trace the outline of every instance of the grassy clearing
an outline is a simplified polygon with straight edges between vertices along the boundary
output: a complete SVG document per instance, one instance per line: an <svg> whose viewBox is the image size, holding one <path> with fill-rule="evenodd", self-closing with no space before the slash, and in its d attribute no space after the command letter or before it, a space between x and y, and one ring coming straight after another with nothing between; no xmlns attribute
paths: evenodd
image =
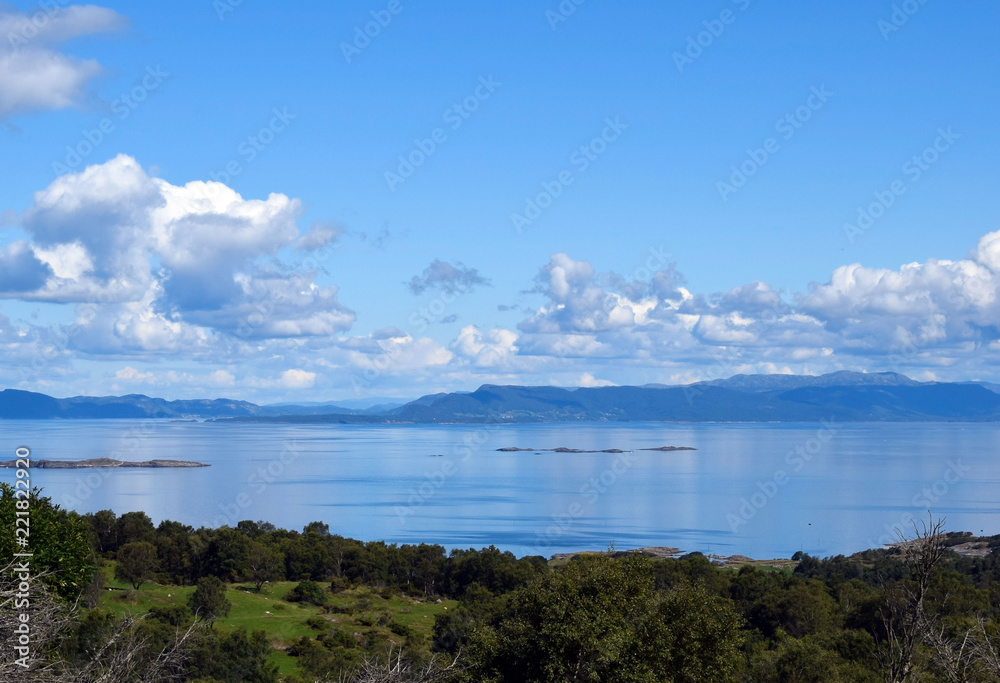
<svg viewBox="0 0 1000 683"><path fill-rule="evenodd" d="M302 636L314 638L321 632L305 623L311 617L318 617L327 623L328 629L339 628L359 637L375 637L401 643L403 639L389 631L388 625L378 626L380 616L389 611L393 619L429 641L436 615L457 606L457 601L447 600L439 602L418 600L396 594L384 599L376 590L364 587L332 594L327 586L328 604L335 609L329 613L322 608L307 604L286 602L283 598L297 582L279 581L264 585L260 593L255 593L249 585L231 584L227 587L227 597L233 606L229 615L215 623L215 629L231 629L243 626L249 631L263 630L277 651L271 658L283 675L295 674L297 659L283 652ZM106 567L106 586L116 590L108 590L101 597L99 607L122 614L143 614L154 606L185 605L195 588L145 583L134 593L128 584L113 580L113 563Z"/></svg>

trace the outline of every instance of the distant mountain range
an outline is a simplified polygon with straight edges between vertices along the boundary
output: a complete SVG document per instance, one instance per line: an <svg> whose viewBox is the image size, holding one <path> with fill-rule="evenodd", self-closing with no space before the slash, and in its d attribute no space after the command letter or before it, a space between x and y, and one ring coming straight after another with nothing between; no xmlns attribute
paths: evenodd
<svg viewBox="0 0 1000 683"><path fill-rule="evenodd" d="M825 418L842 421L1000 421L1000 386L986 383L918 382L897 373L838 372L819 376L771 375L744 375L681 386L655 385L567 389L563 388L485 385L472 392L433 394L399 405L388 399L347 404L327 403L258 405L248 402L225 399L168 401L144 396L54 398L43 394L8 389L0 393L0 419L193 418L239 421L302 423L482 423L605 421L759 422L770 421L817 421Z"/></svg>

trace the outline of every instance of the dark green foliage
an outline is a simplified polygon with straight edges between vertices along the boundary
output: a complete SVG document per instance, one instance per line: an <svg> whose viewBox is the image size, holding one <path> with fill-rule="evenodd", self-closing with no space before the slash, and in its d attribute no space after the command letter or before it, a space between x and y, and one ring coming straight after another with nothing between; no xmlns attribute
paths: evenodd
<svg viewBox="0 0 1000 683"><path fill-rule="evenodd" d="M529 560L518 560L512 553L501 551L493 546L480 550L452 550L443 577L443 592L447 595L460 598L468 587L474 583L495 594L503 594L526 585L539 573L548 570Z"/></svg>
<svg viewBox="0 0 1000 683"><path fill-rule="evenodd" d="M118 621L115 615L109 612L101 610L91 610L77 620L73 627L61 642L59 648L61 657L70 664L91 660L95 654L111 636L116 633Z"/></svg>
<svg viewBox="0 0 1000 683"><path fill-rule="evenodd" d="M747 679L755 683L876 683L882 679L873 671L846 660L835 652L822 646L811 636L800 640L792 638L783 639L775 649L761 652L754 658Z"/></svg>
<svg viewBox="0 0 1000 683"><path fill-rule="evenodd" d="M264 583L284 577L284 557L272 547L261 542L253 542L249 550L247 558L247 573L246 578L253 583L256 591L259 593Z"/></svg>
<svg viewBox="0 0 1000 683"><path fill-rule="evenodd" d="M227 616L232 606L225 594L226 586L221 580L213 576L207 576L198 580L196 587L188 602L188 608L194 615L211 623L221 617Z"/></svg>
<svg viewBox="0 0 1000 683"><path fill-rule="evenodd" d="M308 617L305 623L311 628L318 631L326 631L330 629L331 625L326 619L318 616Z"/></svg>
<svg viewBox="0 0 1000 683"><path fill-rule="evenodd" d="M169 576L170 580L180 585L190 584L197 578L194 574L193 559L193 539L195 538L192 527L169 521L163 521L157 528L155 542L157 549L157 559L159 570Z"/></svg>
<svg viewBox="0 0 1000 683"><path fill-rule="evenodd" d="M150 578L155 571L157 554L157 549L153 544L143 541L126 543L120 547L117 553L117 562L115 566L115 578L130 583L135 589L139 589L142 584Z"/></svg>
<svg viewBox="0 0 1000 683"><path fill-rule="evenodd" d="M207 545L203 551L197 555L200 576L214 576L228 582L233 582L246 575L249 568L249 557L252 543L246 534L227 527L223 527L210 535Z"/></svg>
<svg viewBox="0 0 1000 683"><path fill-rule="evenodd" d="M649 560L635 556L620 558L586 556L560 570L542 576L508 596L502 610L484 627L472 631L470 649L473 665L472 680L540 682L559 681L736 681L742 668L740 617L726 600L709 594L702 588L678 587L664 594L656 592Z"/></svg>
<svg viewBox="0 0 1000 683"><path fill-rule="evenodd" d="M434 634L432 645L432 651L454 654L467 647L471 634L480 623L489 623L502 613L503 603L491 593L477 583L472 583L465 591L462 601L457 609L441 613L435 617Z"/></svg>
<svg viewBox="0 0 1000 683"><path fill-rule="evenodd" d="M189 608L183 605L168 605L166 606L155 606L150 609L148 613L149 618L158 620L169 625L177 627L187 624L191 619L191 614Z"/></svg>
<svg viewBox="0 0 1000 683"><path fill-rule="evenodd" d="M95 513L85 515L85 519L90 522L95 543L95 550L100 553L111 553L116 551L118 547L116 533L116 514L110 510L103 510Z"/></svg>
<svg viewBox="0 0 1000 683"><path fill-rule="evenodd" d="M279 680L277 667L267 661L272 651L266 635L263 631L255 631L248 634L245 629L240 628L228 633L207 633L193 649L187 669L188 679L213 679L222 683L275 683Z"/></svg>
<svg viewBox="0 0 1000 683"><path fill-rule="evenodd" d="M285 600L292 602L304 602L319 606L324 605L327 601L328 596L323 588L318 584L312 581L306 580L300 582L285 596Z"/></svg>
<svg viewBox="0 0 1000 683"><path fill-rule="evenodd" d="M41 496L41 489L34 489L29 497L23 491L5 483L0 483L0 547L0 558L6 563L16 552L32 552L31 567L33 575L48 573L44 581L63 598L76 598L93 578L94 556L91 546L89 526L85 519L73 512L68 512L53 503L49 497ZM27 546L18 546L15 529L26 529ZM30 522L16 522L18 518L27 518ZM29 512L19 516L18 512Z"/></svg>
<svg viewBox="0 0 1000 683"><path fill-rule="evenodd" d="M725 586L725 576L718 571L702 553L695 552L681 556L672 562L660 562L653 565L654 574L656 587L660 589L672 588L678 585L702 584L717 592Z"/></svg>
<svg viewBox="0 0 1000 683"><path fill-rule="evenodd" d="M339 631L321 640L311 640L302 636L288 652L298 659L297 666L307 674L307 680L330 679L336 680L340 672L353 670L361 660L363 653L356 648L356 644L349 634Z"/></svg>
<svg viewBox="0 0 1000 683"><path fill-rule="evenodd" d="M663 561L625 553L580 557L553 571L541 557L520 558L494 547L446 552L441 546L363 542L332 534L326 524L314 521L300 532L278 529L264 522L239 522L235 528L197 529L167 520L155 528L143 513L98 512L82 518L62 511L43 498L32 500L32 539L39 528L51 529L33 550L63 577L78 575L74 596L88 585L80 604L93 608L103 588L94 576L88 544L99 557L117 559L116 575L139 587L156 570L155 580L198 585L188 606L158 606L128 628L145 643L144 662L168 645L197 618L212 622L230 611L225 582L285 580L298 581L288 600L328 606L331 590L341 596L323 612L355 615L352 626L343 629L319 616L305 621L316 637L297 640L287 652L298 659L300 674L289 681L337 680L367 657L384 657L390 646L417 663L461 653L464 681L744 681L748 683L779 681L868 682L882 680L877 653L885 640L886 591L903 596L919 579L908 556L897 547L823 559L797 552L795 571L719 568L698 552ZM987 633L1000 638L1000 556L962 557L946 549L925 586L924 610L944 638L960 643L982 617ZM186 681L276 681L276 672L265 664L272 651L264 635L208 629L190 643ZM70 665L84 663L123 628L124 620L97 609L82 611L61 640L49 646ZM377 604L378 598L396 600L403 594L421 599L456 598L459 605L436 613L432 641ZM930 647L922 641L914 658L919 680L931 683L948 679ZM13 500L7 487L0 505L0 517L12 520ZM997 680L973 666L968 681ZM946 537L946 548L969 539L962 533ZM367 586L347 605L342 592ZM907 627L897 619L892 629Z"/></svg>
<svg viewBox="0 0 1000 683"><path fill-rule="evenodd" d="M147 514L138 510L124 514L116 520L115 531L116 550L126 544L134 542L152 542L155 535L155 528Z"/></svg>

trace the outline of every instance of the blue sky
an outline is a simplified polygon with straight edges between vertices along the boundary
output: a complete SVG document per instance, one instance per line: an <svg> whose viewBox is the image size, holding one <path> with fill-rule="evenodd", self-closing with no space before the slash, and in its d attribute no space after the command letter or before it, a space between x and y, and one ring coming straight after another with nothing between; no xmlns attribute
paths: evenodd
<svg viewBox="0 0 1000 683"><path fill-rule="evenodd" d="M892 2L793 3L750 0L686 3L537 2L487 7L455 2L272 3L259 0L79 5L53 0L47 10L26 2L0 6L0 156L0 385L59 394L144 393L168 397L224 395L258 401L344 399L470 389L486 382L565 385L676 383L746 372L899 371L921 379L998 379L1000 240L994 189L1000 138L995 3Z"/></svg>

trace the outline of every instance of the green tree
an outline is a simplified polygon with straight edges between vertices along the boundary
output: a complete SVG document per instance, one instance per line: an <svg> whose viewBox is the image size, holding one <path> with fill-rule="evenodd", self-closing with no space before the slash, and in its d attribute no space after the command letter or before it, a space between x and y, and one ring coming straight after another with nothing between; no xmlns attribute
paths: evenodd
<svg viewBox="0 0 1000 683"><path fill-rule="evenodd" d="M199 580L194 591L188 601L188 606L191 612L211 624L216 620L229 614L232 605L226 596L226 585L221 580L214 576L207 576Z"/></svg>
<svg viewBox="0 0 1000 683"><path fill-rule="evenodd" d="M157 555L157 550L155 546L147 541L127 543L119 548L117 555L117 562L115 568L115 578L130 583L136 590L151 577L155 570Z"/></svg>
<svg viewBox="0 0 1000 683"><path fill-rule="evenodd" d="M284 559L280 553L264 543L254 542L249 551L247 563L248 568L247 577L255 586L255 590L259 592L265 582L282 578L284 567Z"/></svg>
<svg viewBox="0 0 1000 683"><path fill-rule="evenodd" d="M268 661L273 650L264 631L256 631L249 633L241 627L229 633L210 633L197 644L192 650L186 672L186 680L212 680L224 683L277 683L279 679L277 666Z"/></svg>
<svg viewBox="0 0 1000 683"><path fill-rule="evenodd" d="M104 553L117 551L116 528L117 517L115 513L110 510L102 510L95 513L85 515L93 529L98 553Z"/></svg>
<svg viewBox="0 0 1000 683"><path fill-rule="evenodd" d="M302 580L284 597L288 602L305 602L319 606L324 605L327 601L327 594L321 585L309 580Z"/></svg>
<svg viewBox="0 0 1000 683"><path fill-rule="evenodd" d="M213 533L204 551L199 558L199 576L212 575L227 581L235 581L246 574L248 558L252 542L245 533L224 526Z"/></svg>
<svg viewBox="0 0 1000 683"><path fill-rule="evenodd" d="M483 628L476 629L471 638L472 681L521 681L525 683L577 681L681 682L738 680L743 659L740 651L742 622L730 600L707 594L703 589L683 586L661 595L654 588L650 560L634 555L619 558L585 556L570 562L564 569L544 575L508 596L506 607Z"/></svg>
<svg viewBox="0 0 1000 683"><path fill-rule="evenodd" d="M115 521L115 533L116 543L115 550L128 543L142 541L153 542L155 537L155 527L147 514L140 511L132 511L124 514Z"/></svg>
<svg viewBox="0 0 1000 683"><path fill-rule="evenodd" d="M184 585L194 580L194 565L192 541L196 538L191 527L174 522L164 521L158 527L156 537L157 556L160 571L168 575L172 581L180 585Z"/></svg>
<svg viewBox="0 0 1000 683"><path fill-rule="evenodd" d="M711 594L701 585L681 585L665 593L659 601L657 608L658 619L653 619L654 631L661 631L650 644L649 657L663 661L663 669L675 683L693 683L703 681L738 681L744 663L740 648L744 636L741 630L743 621L732 601Z"/></svg>
<svg viewBox="0 0 1000 683"><path fill-rule="evenodd" d="M33 576L45 575L44 582L65 598L76 598L91 580L94 572L94 558L89 539L90 529L86 520L74 512L68 512L52 502L50 498L41 496L41 490L36 488L27 497L24 491L5 483L0 483L0 552L1 558L12 558L16 552L32 552L31 565ZM19 519L28 519L28 523L15 521ZM22 538L27 545L18 545Z"/></svg>

